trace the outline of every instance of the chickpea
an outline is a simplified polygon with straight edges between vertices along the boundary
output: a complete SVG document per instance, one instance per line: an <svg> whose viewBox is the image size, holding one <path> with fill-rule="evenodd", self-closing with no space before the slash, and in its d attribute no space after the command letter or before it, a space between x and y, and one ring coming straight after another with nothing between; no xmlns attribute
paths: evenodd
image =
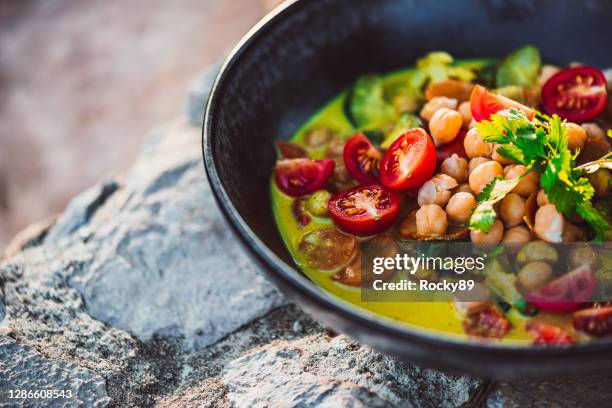
<svg viewBox="0 0 612 408"><path fill-rule="evenodd" d="M534 171L532 171L522 179L512 191L524 197L526 197L535 192L539 187L539 174ZM509 165L504 170L504 175L505 179L511 179L519 176L525 173L527 169L522 165Z"/></svg>
<svg viewBox="0 0 612 408"><path fill-rule="evenodd" d="M459 102L455 99L440 96L433 98L425 104L421 110L420 114L421 118L427 121L430 121L437 110L441 108L456 109Z"/></svg>
<svg viewBox="0 0 612 408"><path fill-rule="evenodd" d="M462 124L462 120L461 115L457 111L446 108L440 108L433 115L429 123L429 130L436 146L450 142L455 139L461 128Z"/></svg>
<svg viewBox="0 0 612 408"><path fill-rule="evenodd" d="M540 207L551 203L549 201L545 191L543 190L545 189L541 189L538 193L536 199L537 201L537 205Z"/></svg>
<svg viewBox="0 0 612 408"><path fill-rule="evenodd" d="M519 284L526 290L530 291L539 289L547 284L550 280L552 276L552 269L550 265L544 262L537 261L531 262L522 267L517 276Z"/></svg>
<svg viewBox="0 0 612 408"><path fill-rule="evenodd" d="M589 137L604 138L606 138L605 133L601 127L598 124L590 122L586 122L588 123L583 123L580 125L586 132Z"/></svg>
<svg viewBox="0 0 612 408"><path fill-rule="evenodd" d="M454 191L455 194L462 192L472 194L472 190L470 188L468 183L463 183L459 185Z"/></svg>
<svg viewBox="0 0 612 408"><path fill-rule="evenodd" d="M562 242L562 236L565 222L564 218L557 210L554 204L547 204L537 210L535 217L535 223L534 230L538 237L543 240L549 242Z"/></svg>
<svg viewBox="0 0 612 408"><path fill-rule="evenodd" d="M462 118L463 123L463 128L467 129L472 121L472 117L471 108L469 101L466 101L461 103L458 108L458 112L459 112Z"/></svg>
<svg viewBox="0 0 612 408"><path fill-rule="evenodd" d="M466 224L470 217L473 209L477 204L475 197L471 194L466 192L460 192L453 195L448 202L446 208L447 216L452 221L461 224Z"/></svg>
<svg viewBox="0 0 612 408"><path fill-rule="evenodd" d="M522 265L526 264L533 261L540 261L552 264L557 263L559 256L555 248L543 241L533 241L528 243L521 248L516 257L517 262Z"/></svg>
<svg viewBox="0 0 612 408"><path fill-rule="evenodd" d="M416 213L416 225L418 234L426 236L439 236L445 233L448 225L446 213L438 204L426 204L419 209Z"/></svg>
<svg viewBox="0 0 612 408"><path fill-rule="evenodd" d="M504 166L509 165L514 163L514 161L507 159L497 152L497 149L503 145L498 144L494 144L493 151L491 156L492 160L494 160L498 162Z"/></svg>
<svg viewBox="0 0 612 408"><path fill-rule="evenodd" d="M468 158L481 157L490 157L492 153L493 146L491 143L485 142L479 134L477 128L473 128L468 131L465 137L464 142L464 148L468 157Z"/></svg>
<svg viewBox="0 0 612 408"><path fill-rule="evenodd" d="M560 71L560 68L557 67L553 65L543 65L539 76L538 81L539 85L542 86L554 75Z"/></svg>
<svg viewBox="0 0 612 408"><path fill-rule="evenodd" d="M451 195L451 190L459 185L455 179L445 174L438 174L424 183L419 189L417 199L420 206L427 204L437 204L441 206L445 206Z"/></svg>
<svg viewBox="0 0 612 408"><path fill-rule="evenodd" d="M528 228L522 225L520 225L508 229L504 233L502 240L502 242L507 243L514 243L523 244L529 242L531 239L531 234Z"/></svg>
<svg viewBox="0 0 612 408"><path fill-rule="evenodd" d="M564 230L563 228L562 238L563 242L574 242L579 240L583 237L583 233L581 229L571 222L565 219Z"/></svg>
<svg viewBox="0 0 612 408"><path fill-rule="evenodd" d="M580 126L571 122L566 123L567 134L566 136L568 140L568 146L570 150L574 151L578 149L582 149L587 138L587 134L585 130Z"/></svg>
<svg viewBox="0 0 612 408"><path fill-rule="evenodd" d="M504 222L506 227L513 227L518 225L522 223L525 212L525 199L519 195L515 193L508 193L502 200L500 204L500 217Z"/></svg>
<svg viewBox="0 0 612 408"><path fill-rule="evenodd" d="M610 151L610 143L609 139L605 134L603 129L595 123L583 123L582 128L587 132L587 138L584 144L577 161L578 165L599 159ZM608 106L612 109L612 105Z"/></svg>
<svg viewBox="0 0 612 408"><path fill-rule="evenodd" d="M593 187L595 191L595 197L600 198L604 197L608 195L610 191L610 186L611 180L610 171L605 168L601 168L594 172L595 173L588 174L588 179L590 183Z"/></svg>
<svg viewBox="0 0 612 408"><path fill-rule="evenodd" d="M468 161L464 158L461 157L454 153L452 156L444 160L441 165L441 172L450 176L454 178L456 181L461 182L468 180Z"/></svg>
<svg viewBox="0 0 612 408"><path fill-rule="evenodd" d="M570 268L577 268L581 266L586 264L594 270L596 270L600 263L599 259L597 255L592 248L585 244L585 245L574 248L569 251L568 261Z"/></svg>
<svg viewBox="0 0 612 408"><path fill-rule="evenodd" d="M504 228L502 222L498 220L495 220L492 227L488 234L483 233L479 231L474 230L470 231L470 235L472 243L481 244L497 244L501 241L504 232Z"/></svg>
<svg viewBox="0 0 612 408"><path fill-rule="evenodd" d="M489 159L484 157L474 157L476 158L472 158L469 162L469 174L471 174L476 167L481 164L492 160Z"/></svg>
<svg viewBox="0 0 612 408"><path fill-rule="evenodd" d="M495 177L503 175L503 169L501 164L495 161L488 161L477 166L472 172L469 176L469 183L470 187L474 193L479 194L484 188L488 184L492 181Z"/></svg>

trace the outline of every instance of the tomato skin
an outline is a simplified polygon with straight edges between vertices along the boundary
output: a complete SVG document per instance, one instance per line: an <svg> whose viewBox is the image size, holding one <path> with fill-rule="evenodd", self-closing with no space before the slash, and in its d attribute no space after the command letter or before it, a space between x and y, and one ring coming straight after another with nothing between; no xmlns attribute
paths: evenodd
<svg viewBox="0 0 612 408"><path fill-rule="evenodd" d="M353 178L363 184L375 184L379 182L378 178L380 163L382 155L373 145L363 133L359 132L348 140L344 147L343 154L343 158L346 168Z"/></svg>
<svg viewBox="0 0 612 408"><path fill-rule="evenodd" d="M308 154L306 150L301 146L297 144L289 142L283 141L278 141L276 144L281 158L287 159L300 158L307 158Z"/></svg>
<svg viewBox="0 0 612 408"><path fill-rule="evenodd" d="M539 310L554 313L563 313L570 312L577 309L587 301L593 292L596 282L595 276L591 268L586 264L550 282L542 288L525 294L525 299L531 304Z"/></svg>
<svg viewBox="0 0 612 408"><path fill-rule="evenodd" d="M589 121L600 115L606 108L608 100L605 74L596 68L588 66L578 66L565 69L552 76L543 86L541 95L542 103L546 112L551 115L556 114L569 121L579 123Z"/></svg>
<svg viewBox="0 0 612 408"><path fill-rule="evenodd" d="M400 205L400 198L398 194L379 185L370 185L368 186L359 186L338 194L332 197L328 204L328 212L333 220L337 227L344 231L355 235L364 236L373 235L384 231L392 226L398 214Z"/></svg>
<svg viewBox="0 0 612 408"><path fill-rule="evenodd" d="M440 164L446 159L450 157L454 154L467 159L467 155L465 151L464 145L464 141L467 131L461 130L454 140L449 143L438 146L436 150L438 164Z"/></svg>
<svg viewBox="0 0 612 408"><path fill-rule="evenodd" d="M279 160L276 165L275 176L276 183L279 189L286 194L295 197L299 197L313 192L321 188L331 176L335 167L335 163L331 159L318 160L314 160L306 158L295 158L293 159L287 159Z"/></svg>
<svg viewBox="0 0 612 408"><path fill-rule="evenodd" d="M476 85L470 97L470 105L473 119L478 122L485 120L490 120L491 116L501 110L512 108L519 110L525 113L530 121L535 117L535 111L532 109L517 102L503 96L494 94L481 85Z"/></svg>
<svg viewBox="0 0 612 408"><path fill-rule="evenodd" d="M433 142L427 133L422 128L415 128L409 130L397 139L390 147L385 154L380 165L380 180L382 185L393 190L410 190L419 188L424 182L431 178L435 170L436 164L436 150Z"/></svg>
<svg viewBox="0 0 612 408"><path fill-rule="evenodd" d="M486 338L502 338L511 330L511 322L493 305L490 305L484 309L467 316L463 322L464 331L470 336Z"/></svg>
<svg viewBox="0 0 612 408"><path fill-rule="evenodd" d="M612 334L612 306L608 306L604 307L584 309L574 313L573 316L573 325L576 330L598 337L606 336Z"/></svg>
<svg viewBox="0 0 612 408"><path fill-rule="evenodd" d="M570 335L560 328L532 320L527 323L525 330L534 335L533 345L556 345L558 346L563 345L570 345L574 344L574 341Z"/></svg>

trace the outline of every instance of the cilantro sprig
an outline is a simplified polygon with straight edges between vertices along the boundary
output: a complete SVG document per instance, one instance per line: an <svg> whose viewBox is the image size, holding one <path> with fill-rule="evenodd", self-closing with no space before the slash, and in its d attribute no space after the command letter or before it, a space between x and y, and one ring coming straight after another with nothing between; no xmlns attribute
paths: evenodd
<svg viewBox="0 0 612 408"><path fill-rule="evenodd" d="M575 161L577 154L569 151L566 127L562 119L556 115L550 117L539 113L531 122L524 113L515 109L509 109L493 114L490 121L483 121L476 125L479 133L485 141L499 144L497 152L502 156L526 167L527 171L523 175L507 180L496 178L484 188L477 198L478 204L471 216L469 223L470 228L486 233L490 231L496 216L493 205L505 197L529 171L535 171L541 174L540 183L550 202L555 204L557 210L569 217L582 216L594 229L597 241L603 241L610 233L612 228L608 222L594 207L591 202L595 192L593 187L586 178L586 174L601 167L608 167L612 165L612 159L609 154L597 161L576 168Z"/></svg>

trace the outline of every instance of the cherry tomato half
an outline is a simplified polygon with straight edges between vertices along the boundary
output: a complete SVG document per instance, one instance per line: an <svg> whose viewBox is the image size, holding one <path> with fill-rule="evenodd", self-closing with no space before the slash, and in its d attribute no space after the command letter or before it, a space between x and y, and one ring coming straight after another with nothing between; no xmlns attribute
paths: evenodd
<svg viewBox="0 0 612 408"><path fill-rule="evenodd" d="M399 196L394 192L378 185L371 185L367 186L359 186L334 196L330 200L328 206L328 211L336 225L341 229L352 234L364 236L371 235L381 232L391 227L399 212L400 200Z"/></svg>
<svg viewBox="0 0 612 408"><path fill-rule="evenodd" d="M359 132L348 140L344 147L343 154L343 159L347 170L357 181L363 184L374 184L379 182L378 179L380 164L383 155L377 150L363 133Z"/></svg>
<svg viewBox="0 0 612 408"><path fill-rule="evenodd" d="M563 70L552 76L544 85L542 89L542 102L546 112L550 114L557 114L571 122L583 122L591 120L601 114L607 105L608 99L605 76L601 71L593 67L585 66L578 66Z"/></svg>
<svg viewBox="0 0 612 408"><path fill-rule="evenodd" d="M436 151L433 142L426 132L420 128L415 128L409 130L397 139L390 147L385 154L380 165L380 180L383 186L395 190L402 190L415 189L419 187L432 176L436 166Z"/></svg>
<svg viewBox="0 0 612 408"><path fill-rule="evenodd" d="M511 328L511 323L495 306L491 305L486 308L470 315L465 318L463 322L464 331L470 336L488 338L502 338L508 333Z"/></svg>
<svg viewBox="0 0 612 408"><path fill-rule="evenodd" d="M327 159L321 160L314 160L306 158L296 158L294 159L287 159L279 160L276 165L275 178L276 183L279 189L290 196L299 197L314 192L323 186L331 176L334 170L335 164L332 160Z"/></svg>
<svg viewBox="0 0 612 408"><path fill-rule="evenodd" d="M484 87L480 85L476 85L470 97L470 105L473 119L479 122L485 120L490 120L491 115L505 109L513 108L524 112L531 121L535 115L535 111L532 109L504 96L493 94Z"/></svg>
<svg viewBox="0 0 612 408"><path fill-rule="evenodd" d="M533 345L570 345L574 343L572 337L562 329L558 327L531 320L526 324L526 331L530 333L534 336Z"/></svg>
<svg viewBox="0 0 612 408"><path fill-rule="evenodd" d="M436 149L438 164L440 164L446 159L450 157L454 154L456 154L460 157L467 158L464 146L464 141L467 131L461 130L454 140L448 143L438 146Z"/></svg>
<svg viewBox="0 0 612 408"><path fill-rule="evenodd" d="M604 307L584 309L574 313L573 316L573 325L575 329L594 336L604 336L612 334L612 306L608 306Z"/></svg>
<svg viewBox="0 0 612 408"><path fill-rule="evenodd" d="M577 309L585 302L589 299L595 287L596 279L592 270L588 265L584 265L552 281L542 288L525 294L525 299L531 304L540 310L553 313L563 313L572 311Z"/></svg>

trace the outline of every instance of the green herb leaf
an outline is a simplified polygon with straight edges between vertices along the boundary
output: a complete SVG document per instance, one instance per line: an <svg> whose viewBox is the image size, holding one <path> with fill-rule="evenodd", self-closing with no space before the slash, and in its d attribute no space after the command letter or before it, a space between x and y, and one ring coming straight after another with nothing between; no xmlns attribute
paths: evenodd
<svg viewBox="0 0 612 408"><path fill-rule="evenodd" d="M488 234L495 220L496 214L493 205L504 198L518 183L524 175L511 179L504 179L500 177L494 179L484 188L477 198L478 204L474 210L468 224L470 228Z"/></svg>

